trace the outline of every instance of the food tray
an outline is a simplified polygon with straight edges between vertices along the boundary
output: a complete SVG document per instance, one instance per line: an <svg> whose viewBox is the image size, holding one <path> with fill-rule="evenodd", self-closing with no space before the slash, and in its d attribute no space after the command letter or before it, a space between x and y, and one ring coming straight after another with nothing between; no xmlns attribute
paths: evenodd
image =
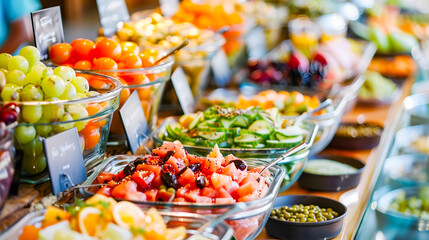
<svg viewBox="0 0 429 240"><path fill-rule="evenodd" d="M161 214L164 219L164 221L168 221L166 226L171 227L184 226L187 230L188 236L195 234L197 229L209 220L208 218L198 214L188 213L166 212L161 212ZM40 228L45 213L45 209L33 212L29 213L16 223L10 228L2 234L0 236L1 239L18 240L19 236L22 232L23 227L27 225L33 225ZM202 235L211 240L230 240L233 232L231 227L226 224L222 222L210 230L206 232Z"/></svg>

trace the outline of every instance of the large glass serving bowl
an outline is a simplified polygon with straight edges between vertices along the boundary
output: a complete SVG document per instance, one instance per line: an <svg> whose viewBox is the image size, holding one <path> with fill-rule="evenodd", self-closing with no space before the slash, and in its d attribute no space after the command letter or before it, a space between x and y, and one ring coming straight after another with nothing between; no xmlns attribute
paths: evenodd
<svg viewBox="0 0 429 240"><path fill-rule="evenodd" d="M278 163L285 171L285 177L282 181L280 192L283 192L296 182L301 175L308 157L310 153L319 130L319 126L309 122L304 122L304 126L306 129L306 134L305 141L307 145L307 148L291 156L286 158ZM247 161L249 159L260 159L264 161L269 162L280 156L290 149L286 148L260 148L256 149L248 148L220 148L220 151L225 155L231 154ZM164 141L162 137L165 135L167 125L178 123L178 118L173 117L169 117L154 131L152 135L155 145L160 146ZM211 147L195 146L183 144L184 147L189 153L202 156L207 156L211 151Z"/></svg>
<svg viewBox="0 0 429 240"><path fill-rule="evenodd" d="M119 108L124 104L132 92L137 91L150 130L154 129L157 123L157 116L166 83L170 80L171 72L174 61L174 57L169 57L164 61L157 65L145 68L112 70L89 70L92 72L113 77L121 81L123 85L123 89L121 93ZM126 139L123 126L118 111L114 113L110 131L109 142L120 144L125 144Z"/></svg>
<svg viewBox="0 0 429 240"><path fill-rule="evenodd" d="M36 112L49 113L56 115L55 117L34 123L29 123L24 121L22 115L17 127L14 132L14 145L20 157L17 162L22 161L22 170L23 176L32 177L38 175L32 181L39 181L41 176L46 179L46 173L47 165L42 143L44 139L71 128L76 127L80 137L83 157L88 168L104 157L113 112L119 107L119 96L122 89L122 83L114 78L95 73L91 73L83 71L76 71L76 75L84 77L87 79L93 94L89 97L73 100L41 101L35 101L15 102L21 108L21 115L26 108L34 108ZM62 118L72 109L81 108L85 107L88 113L87 117L77 119L69 118ZM26 135L25 140L17 134ZM88 111L89 108L96 109L96 111ZM2 106L7 102L0 102Z"/></svg>
<svg viewBox="0 0 429 240"><path fill-rule="evenodd" d="M278 194L282 179L284 178L284 170L278 166L269 167L270 176L268 180L269 184L267 195L259 199L248 202L245 202L246 208L229 217L226 221L234 230L234 235L238 240L247 239L254 239L262 230L269 216L275 198ZM155 207L162 212L193 213L197 213L211 218L215 218L232 208L235 204L210 204L190 203L168 202L155 202L150 201L146 202L134 202L143 208ZM121 155L111 157L107 159L95 169L95 170L82 185L88 185L93 183L100 172L104 171L106 172L117 173L125 167L130 162L135 160L138 156L132 156ZM93 187L80 188L80 192L86 197L92 196L98 189ZM252 168L263 165L267 165L265 161L255 160L247 160L248 167Z"/></svg>
<svg viewBox="0 0 429 240"><path fill-rule="evenodd" d="M207 217L197 214L189 213L167 212L161 212L161 215L169 228L184 226L187 230L187 238L197 233L197 229L201 226L209 221ZM32 212L27 215L20 220L9 229L6 231L0 234L0 239L16 240L20 239L18 237L22 234L22 230L25 226L30 225L40 227L44 218L45 212L47 210L40 210L38 211ZM230 226L224 223L221 223L211 229L209 229L202 235L210 240L230 240L233 232Z"/></svg>

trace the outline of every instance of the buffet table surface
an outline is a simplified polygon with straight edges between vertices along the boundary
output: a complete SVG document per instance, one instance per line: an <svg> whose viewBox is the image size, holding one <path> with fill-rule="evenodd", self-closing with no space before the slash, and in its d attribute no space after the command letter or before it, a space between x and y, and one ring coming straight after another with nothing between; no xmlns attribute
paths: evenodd
<svg viewBox="0 0 429 240"><path fill-rule="evenodd" d="M402 96L395 102L391 105L379 106L367 106L357 105L343 117L343 122L356 122L358 119L370 122L375 122L384 125L384 131L379 146L371 150L357 150L351 151L326 148L322 153L337 154L356 158L366 163L366 168L363 173L358 187L352 190L340 192L321 192L309 191L302 188L296 183L288 190L278 195L303 194L307 194L318 195L340 200L348 205L348 213L345 219L342 231L335 239L351 239L359 224L367 202L372 193L373 181L377 179L378 174L376 171L380 155L382 153L393 136L393 121L401 106L402 101L410 92L411 86L413 82L413 78L408 78L402 86ZM0 232L4 231L9 226L21 218L29 212L31 204L42 200L49 204L49 199L55 201L55 197L45 198L51 194L50 182L47 182L36 186L28 184L21 184L18 196L13 196L8 199L0 217ZM117 154L126 152L126 149L113 149L107 149L107 155ZM272 239L264 229L256 239ZM70 191L65 193L60 194L59 198L70 199L74 196Z"/></svg>

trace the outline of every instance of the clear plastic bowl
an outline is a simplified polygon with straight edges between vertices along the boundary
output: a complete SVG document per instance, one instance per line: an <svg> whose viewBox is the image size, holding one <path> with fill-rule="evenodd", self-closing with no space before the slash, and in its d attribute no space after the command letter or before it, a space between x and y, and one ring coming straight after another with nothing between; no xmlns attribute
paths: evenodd
<svg viewBox="0 0 429 240"><path fill-rule="evenodd" d="M149 125L150 130L154 129L157 123L157 116L163 94L165 88L166 82L170 80L171 72L174 61L174 57L170 57L163 61L162 63L152 67L132 69L106 70L88 70L91 72L109 76L119 79L123 84L123 89L121 93L119 108L123 105L133 91L137 91L139 96L142 107ZM114 113L110 131L109 142L115 142L119 144L125 144L126 139L122 123L118 111Z"/></svg>
<svg viewBox="0 0 429 240"><path fill-rule="evenodd" d="M187 230L188 238L196 233L198 228L210 220L202 215L189 213L167 212L161 212L161 214L168 227L173 227L184 226ZM0 234L1 239L18 240L18 238L22 233L23 226L32 225L40 228L43 218L44 219L45 210L39 210L28 214L16 223L8 230ZM211 229L203 233L203 236L211 240L230 240L233 232L230 226L224 223L221 223Z"/></svg>
<svg viewBox="0 0 429 240"><path fill-rule="evenodd" d="M21 108L21 114L25 108L53 108L55 112L60 109L66 109L74 105L80 105L86 108L97 105L98 111L94 114L84 118L74 120L64 121L54 119L50 122L42 123L27 123L21 120L14 132L15 141L14 145L17 152L17 162L22 161L22 168L23 176L27 176L30 182L46 180L46 160L42 145L43 139L73 127L77 127L80 137L85 165L89 168L99 160L104 157L113 112L119 107L119 96L122 89L122 83L114 78L94 73L76 70L76 75L86 77L90 86L90 90L98 92L100 94L89 97L75 100L41 101L35 101L15 102ZM30 141L19 141L16 135L20 128L25 132L34 131L36 136ZM7 102L0 102L1 106Z"/></svg>
<svg viewBox="0 0 429 240"><path fill-rule="evenodd" d="M234 230L234 235L238 240L247 239L254 239L263 229L271 211L274 200L278 193L283 178L285 173L281 167L277 166L272 166L269 170L271 176L269 179L270 183L267 195L259 199L248 202L245 202L246 206L244 210L238 212L229 217L226 221ZM209 204L189 203L167 202L152 202L134 202L144 209L155 207L162 212L193 213L200 214L211 218L215 218L225 212L232 208L235 204ZM94 170L94 171L82 185L89 185L93 183L100 172L104 171L113 173L117 173L125 167L130 162L135 160L138 156L122 155L109 157ZM89 197L93 195L97 189L85 187L80 189L80 191L84 197ZM247 164L251 168L259 166L266 165L266 161L254 160L247 160Z"/></svg>
<svg viewBox="0 0 429 240"><path fill-rule="evenodd" d="M0 177L1 175L0 182L0 215L9 193L10 187L12 183L15 170L13 146L13 137L12 133L8 130L6 130L5 134L1 140L0 138Z"/></svg>

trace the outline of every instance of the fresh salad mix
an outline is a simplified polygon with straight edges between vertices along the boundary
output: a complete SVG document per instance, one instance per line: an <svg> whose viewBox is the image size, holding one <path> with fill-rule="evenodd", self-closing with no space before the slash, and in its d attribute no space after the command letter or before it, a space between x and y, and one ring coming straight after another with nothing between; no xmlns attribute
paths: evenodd
<svg viewBox="0 0 429 240"><path fill-rule="evenodd" d="M129 163L119 173L101 172L97 177L96 181L101 184L106 184L96 192L107 196L139 202L150 201L177 202L187 202L207 204L232 204L236 202L246 202L264 197L268 190L267 178L271 174L267 171L262 175L258 173L264 166L248 169L246 162L231 155L223 157L217 145L207 157L200 157L188 154L179 141L165 142L162 146L155 149L150 154Z"/></svg>
<svg viewBox="0 0 429 240"><path fill-rule="evenodd" d="M282 120L277 109L275 108L264 110L258 107L250 107L246 109L233 108L217 106L214 106L202 112L182 115L177 124L171 124L166 126L165 132L160 133L159 137L167 141L180 140L183 144L195 146L212 147L217 144L220 148L290 148L299 144L305 140L305 130L296 125L291 126L287 126L287 120Z"/></svg>

